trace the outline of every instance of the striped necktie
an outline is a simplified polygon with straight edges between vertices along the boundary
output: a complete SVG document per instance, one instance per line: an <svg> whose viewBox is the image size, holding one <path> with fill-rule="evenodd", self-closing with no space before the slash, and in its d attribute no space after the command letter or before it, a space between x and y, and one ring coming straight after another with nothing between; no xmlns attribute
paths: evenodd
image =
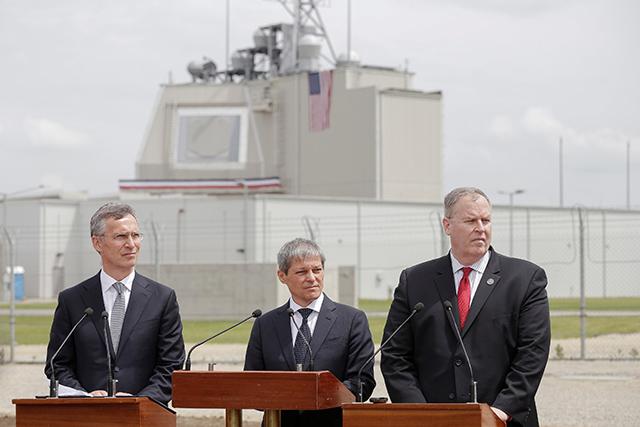
<svg viewBox="0 0 640 427"><path fill-rule="evenodd" d="M114 351L117 354L121 332L125 313L125 299L123 294L125 286L120 282L113 283L113 286L118 294L116 298L112 309L110 326L111 330L111 335Z"/></svg>

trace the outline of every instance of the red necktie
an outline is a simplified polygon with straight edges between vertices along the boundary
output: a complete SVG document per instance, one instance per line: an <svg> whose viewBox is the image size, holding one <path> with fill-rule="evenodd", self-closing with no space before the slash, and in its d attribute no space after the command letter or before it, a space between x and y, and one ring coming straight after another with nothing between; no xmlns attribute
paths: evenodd
<svg viewBox="0 0 640 427"><path fill-rule="evenodd" d="M463 329L467 317L470 305L470 296L471 292L470 288L469 275L472 270L472 267L463 267L463 276L460 282L458 290L458 306L460 318L460 325Z"/></svg>

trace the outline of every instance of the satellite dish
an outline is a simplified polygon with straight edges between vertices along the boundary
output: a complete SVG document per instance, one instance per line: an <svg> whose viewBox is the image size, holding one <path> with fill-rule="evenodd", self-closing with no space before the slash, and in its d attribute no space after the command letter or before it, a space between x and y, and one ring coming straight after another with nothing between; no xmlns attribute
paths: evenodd
<svg viewBox="0 0 640 427"><path fill-rule="evenodd" d="M316 59L320 57L322 43L320 38L314 35L307 34L300 38L298 45L298 54L301 59Z"/></svg>
<svg viewBox="0 0 640 427"><path fill-rule="evenodd" d="M339 54L337 61L337 65L339 66L354 65L359 65L361 61L360 62L360 57L356 52L352 50L350 56L348 57L347 53L343 53Z"/></svg>
<svg viewBox="0 0 640 427"><path fill-rule="evenodd" d="M217 71L217 67L214 61L209 58L203 57L202 61L192 61L188 64L187 69L190 75L192 76L193 82L196 82L198 79L206 82L211 81L215 78Z"/></svg>

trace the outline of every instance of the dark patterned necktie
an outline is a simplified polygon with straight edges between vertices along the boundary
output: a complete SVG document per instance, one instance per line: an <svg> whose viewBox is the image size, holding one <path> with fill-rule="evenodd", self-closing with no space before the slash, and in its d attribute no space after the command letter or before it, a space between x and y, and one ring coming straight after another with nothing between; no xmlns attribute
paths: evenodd
<svg viewBox="0 0 640 427"><path fill-rule="evenodd" d="M302 322L295 340L294 351L295 358L296 364L304 364L306 360L308 354L310 359L309 351L307 345L311 340L311 334L310 329L308 325L308 318L314 310L307 308L303 308L298 310L302 317ZM307 342L306 344L302 336L303 334L306 339Z"/></svg>
<svg viewBox="0 0 640 427"><path fill-rule="evenodd" d="M112 285L116 290L118 294L116 298L112 309L110 327L112 340L114 351L117 354L119 343L125 312L124 286L121 282L117 282Z"/></svg>
<svg viewBox="0 0 640 427"><path fill-rule="evenodd" d="M458 290L458 306L460 318L460 323L461 329L464 328L464 324L465 324L470 305L470 287L469 274L473 269L470 267L463 267L463 276L460 282Z"/></svg>

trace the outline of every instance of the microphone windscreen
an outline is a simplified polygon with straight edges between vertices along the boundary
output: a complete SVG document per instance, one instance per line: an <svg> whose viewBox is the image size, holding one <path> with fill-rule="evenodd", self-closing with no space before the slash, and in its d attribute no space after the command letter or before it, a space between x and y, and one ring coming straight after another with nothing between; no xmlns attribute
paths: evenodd
<svg viewBox="0 0 640 427"><path fill-rule="evenodd" d="M452 309L452 305L450 301L446 300L443 302L443 306L444 304L445 309L450 310Z"/></svg>
<svg viewBox="0 0 640 427"><path fill-rule="evenodd" d="M84 313L89 316L91 316L92 315L94 311L91 307L87 307L86 309L85 307Z"/></svg>
<svg viewBox="0 0 640 427"><path fill-rule="evenodd" d="M294 315L295 312L290 306L287 310L288 315L290 316Z"/></svg>
<svg viewBox="0 0 640 427"><path fill-rule="evenodd" d="M104 318L108 318L108 313L105 311L104 310L101 314L101 317Z"/></svg>
<svg viewBox="0 0 640 427"><path fill-rule="evenodd" d="M262 311L259 309L257 309L252 312L252 317L257 318L261 316L262 315Z"/></svg>
<svg viewBox="0 0 640 427"><path fill-rule="evenodd" d="M424 304L421 302L419 302L415 304L414 309L417 312L421 311L424 307Z"/></svg>

